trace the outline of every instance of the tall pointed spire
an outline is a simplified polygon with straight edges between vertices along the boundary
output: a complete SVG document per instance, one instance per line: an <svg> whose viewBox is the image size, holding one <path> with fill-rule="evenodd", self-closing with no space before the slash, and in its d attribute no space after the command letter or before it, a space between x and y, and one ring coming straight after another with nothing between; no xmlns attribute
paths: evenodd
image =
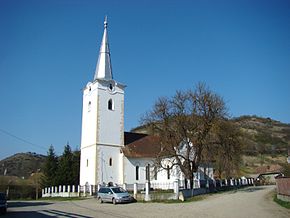
<svg viewBox="0 0 290 218"><path fill-rule="evenodd" d="M109 80L113 79L111 61L110 56L109 43L108 45L107 28L108 25L107 20L107 16L105 17L104 26L104 32L100 49L97 65L94 77L94 80L99 79Z"/></svg>

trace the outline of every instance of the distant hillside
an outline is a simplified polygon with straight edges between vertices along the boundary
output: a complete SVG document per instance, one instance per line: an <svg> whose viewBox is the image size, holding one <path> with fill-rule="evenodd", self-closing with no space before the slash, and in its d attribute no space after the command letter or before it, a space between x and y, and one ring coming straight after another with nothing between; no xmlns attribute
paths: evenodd
<svg viewBox="0 0 290 218"><path fill-rule="evenodd" d="M232 119L240 128L244 135L243 140L244 147L243 149L245 154L251 155L262 154L287 154L287 150L290 145L290 124L281 123L281 122L273 120L269 118L265 118L254 116L243 116ZM131 130L132 132L141 133L148 133L148 132L145 126L140 126Z"/></svg>
<svg viewBox="0 0 290 218"><path fill-rule="evenodd" d="M0 161L0 175L4 175L4 171L6 170L6 175L9 176L15 176L27 178L33 173L38 171L38 169L42 170L46 157L46 156L34 153L29 152L27 153L18 153L14 155L4 159Z"/></svg>
<svg viewBox="0 0 290 218"><path fill-rule="evenodd" d="M278 154L287 155L287 151L290 145L290 124L281 123L281 122L273 120L269 118L263 118L255 116L243 116L233 119L235 123L239 126L244 134L244 146L245 144L244 150L245 154L255 155L258 154L269 154L273 155Z"/></svg>

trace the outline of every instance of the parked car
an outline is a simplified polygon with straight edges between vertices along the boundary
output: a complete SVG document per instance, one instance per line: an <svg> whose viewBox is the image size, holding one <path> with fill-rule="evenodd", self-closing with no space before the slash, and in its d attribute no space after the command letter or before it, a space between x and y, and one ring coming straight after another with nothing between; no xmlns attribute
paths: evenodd
<svg viewBox="0 0 290 218"><path fill-rule="evenodd" d="M112 202L113 204L122 203L132 202L135 200L127 191L120 187L103 187L99 189L98 193L97 198L100 203L107 202Z"/></svg>
<svg viewBox="0 0 290 218"><path fill-rule="evenodd" d="M0 211L3 215L4 214L7 212L7 203L6 194L1 192L0 193Z"/></svg>

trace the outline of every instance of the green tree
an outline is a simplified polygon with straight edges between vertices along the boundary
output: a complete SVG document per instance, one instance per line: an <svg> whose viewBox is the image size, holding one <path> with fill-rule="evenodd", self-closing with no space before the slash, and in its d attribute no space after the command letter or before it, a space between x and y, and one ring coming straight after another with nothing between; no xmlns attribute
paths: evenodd
<svg viewBox="0 0 290 218"><path fill-rule="evenodd" d="M59 165L57 173L57 184L60 185L72 185L74 184L73 173L73 154L70 146L67 144L64 148L63 154L62 155L59 160Z"/></svg>
<svg viewBox="0 0 290 218"><path fill-rule="evenodd" d="M51 186L57 185L57 176L58 162L58 158L55 153L54 148L51 144L47 153L47 157L44 165L43 174L41 181L42 186L46 187Z"/></svg>
<svg viewBox="0 0 290 218"><path fill-rule="evenodd" d="M78 185L79 184L80 170L80 151L81 150L77 149L73 152L73 161L72 168L73 174L72 172L73 182L74 185Z"/></svg>

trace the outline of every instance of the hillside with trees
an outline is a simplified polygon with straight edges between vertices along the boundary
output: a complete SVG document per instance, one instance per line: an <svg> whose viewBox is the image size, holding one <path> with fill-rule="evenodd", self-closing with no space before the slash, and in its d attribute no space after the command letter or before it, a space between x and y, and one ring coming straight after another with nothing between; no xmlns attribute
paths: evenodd
<svg viewBox="0 0 290 218"><path fill-rule="evenodd" d="M43 168L46 157L46 156L43 155L30 152L26 152L28 153L18 153L6 158L2 160L0 160L0 175L12 176L16 176L25 179L31 176L31 174L36 172Z"/></svg>
<svg viewBox="0 0 290 218"><path fill-rule="evenodd" d="M50 146L46 156L30 152L26 153L19 153L0 161L2 167L0 171L0 192L4 192L9 193L8 196L11 199L26 198L37 199L40 194L41 188L42 187L61 185L77 185L79 182L80 154L79 150L72 151L68 143L64 148L63 154L60 157L55 154L53 146Z"/></svg>
<svg viewBox="0 0 290 218"><path fill-rule="evenodd" d="M257 174L272 171L283 171L286 175L290 176L290 168L286 161L288 151L290 148L290 124L288 124L268 118L259 117L255 115L252 116L246 115L230 119L237 129L238 128L242 133L242 142L241 153L242 157L240 167L240 171L236 176ZM131 129L132 132L141 133L147 133L151 131L144 125ZM215 168L218 169L218 164Z"/></svg>
<svg viewBox="0 0 290 218"><path fill-rule="evenodd" d="M260 117L253 115L255 116L243 116L232 119L240 128L244 134L244 153L249 155L266 154L270 155L283 154L287 154L288 147L290 146L290 124L286 124L269 118L264 118Z"/></svg>

